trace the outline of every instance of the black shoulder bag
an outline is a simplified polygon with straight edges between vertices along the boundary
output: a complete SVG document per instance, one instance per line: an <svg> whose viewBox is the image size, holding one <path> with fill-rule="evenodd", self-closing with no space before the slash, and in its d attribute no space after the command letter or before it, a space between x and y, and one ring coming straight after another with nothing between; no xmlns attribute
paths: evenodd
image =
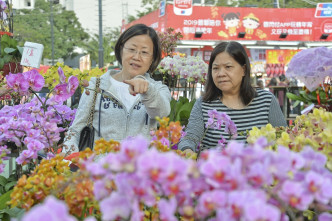
<svg viewBox="0 0 332 221"><path fill-rule="evenodd" d="M100 79L99 76L96 80L96 86L94 94L93 101L91 106L89 115L88 119L87 124L82 130L80 134L79 145L78 144L79 151L83 151L84 150L88 147L91 149L93 149L94 143L94 136L95 130L93 126L93 120L94 110L96 102L96 99L100 84Z"/></svg>

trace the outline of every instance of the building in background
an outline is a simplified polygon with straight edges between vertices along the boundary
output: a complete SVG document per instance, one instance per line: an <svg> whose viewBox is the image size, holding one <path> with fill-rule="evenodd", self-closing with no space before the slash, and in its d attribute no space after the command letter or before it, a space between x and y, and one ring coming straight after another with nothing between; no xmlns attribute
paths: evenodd
<svg viewBox="0 0 332 221"><path fill-rule="evenodd" d="M35 5L35 0L12 0L13 8L14 9L33 9ZM60 4L64 6L66 10L73 10L74 8L74 1L72 0L50 0L55 4ZM49 0L48 0L46 1L51 1Z"/></svg>

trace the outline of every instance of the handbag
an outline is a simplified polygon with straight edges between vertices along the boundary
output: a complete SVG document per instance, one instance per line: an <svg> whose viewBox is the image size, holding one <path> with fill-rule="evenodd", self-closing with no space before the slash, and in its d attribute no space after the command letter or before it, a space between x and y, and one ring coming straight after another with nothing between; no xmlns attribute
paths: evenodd
<svg viewBox="0 0 332 221"><path fill-rule="evenodd" d="M87 125L83 128L80 134L79 145L78 144L79 151L83 151L84 150L88 147L92 150L94 145L94 138L95 130L93 126L93 120L94 110L96 102L97 92L99 88L100 84L100 78L98 77L96 81L96 86L95 90L92 104L90 108L89 116L87 121Z"/></svg>

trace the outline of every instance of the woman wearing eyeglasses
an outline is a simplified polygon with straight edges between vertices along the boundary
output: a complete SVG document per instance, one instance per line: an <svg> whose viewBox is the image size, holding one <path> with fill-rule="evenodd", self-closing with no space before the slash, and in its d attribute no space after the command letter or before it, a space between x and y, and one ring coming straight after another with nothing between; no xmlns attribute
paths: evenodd
<svg viewBox="0 0 332 221"><path fill-rule="evenodd" d="M170 112L170 105L171 95L167 86L150 78L149 73L155 71L161 59L161 50L158 35L154 29L143 24L137 24L124 31L119 38L115 46L115 56L122 67L121 71L111 70L102 75L100 79L100 87L101 91L96 98L95 109L93 119L93 126L95 130L95 140L102 138L106 140L114 139L112 140L120 141L130 136L136 136L140 134L149 139L151 129L156 128L157 124L155 117L161 117L168 116ZM81 130L86 126L90 108L93 102L93 95L87 95L83 92L74 121L69 130L63 151L68 154L79 151L78 146L80 134ZM93 89L96 87L96 78L91 78L88 88Z"/></svg>

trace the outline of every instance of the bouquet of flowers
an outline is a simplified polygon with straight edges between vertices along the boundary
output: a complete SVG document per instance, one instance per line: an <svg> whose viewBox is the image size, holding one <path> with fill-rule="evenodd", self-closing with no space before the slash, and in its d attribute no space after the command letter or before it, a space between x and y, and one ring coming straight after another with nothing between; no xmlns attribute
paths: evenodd
<svg viewBox="0 0 332 221"><path fill-rule="evenodd" d="M192 56L182 57L178 55L173 56L175 57L170 57L168 56L162 59L157 69L160 73L165 74L163 75L167 74L173 77L175 76L181 78L186 79L188 83L189 82L202 83L203 85L206 79L208 68L208 64L203 61L200 57L196 56Z"/></svg>

